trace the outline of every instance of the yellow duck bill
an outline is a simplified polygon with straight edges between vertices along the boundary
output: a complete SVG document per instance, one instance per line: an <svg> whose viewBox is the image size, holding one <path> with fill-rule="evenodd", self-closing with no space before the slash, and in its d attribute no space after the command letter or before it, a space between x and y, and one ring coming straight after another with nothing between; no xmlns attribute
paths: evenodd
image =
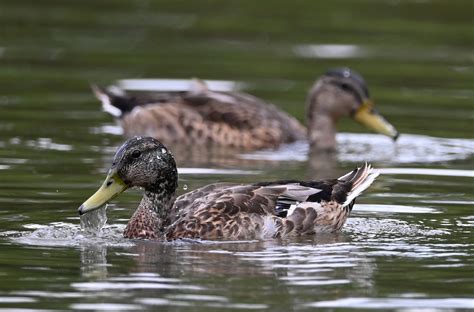
<svg viewBox="0 0 474 312"><path fill-rule="evenodd" d="M373 109L373 103L370 101L365 101L357 111L354 116L354 119L368 128L378 133L391 137L395 141L399 136L399 132L387 121L379 114Z"/></svg>
<svg viewBox="0 0 474 312"><path fill-rule="evenodd" d="M78 208L79 216L99 208L114 198L129 187L118 177L116 170L110 170L110 171L101 187L87 200Z"/></svg>

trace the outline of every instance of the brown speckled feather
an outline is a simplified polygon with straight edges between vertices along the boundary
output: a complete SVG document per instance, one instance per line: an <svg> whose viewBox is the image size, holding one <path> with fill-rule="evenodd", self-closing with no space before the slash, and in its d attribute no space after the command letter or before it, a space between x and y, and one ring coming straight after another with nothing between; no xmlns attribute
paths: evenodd
<svg viewBox="0 0 474 312"><path fill-rule="evenodd" d="M173 239L185 237L210 239L221 238L238 239L251 238L259 235L263 228L263 216L274 216L274 209L278 197L286 190L286 186L277 186L267 187L248 185L238 185L222 188L218 188L215 192L210 192L205 196L193 201L187 206L181 208L180 218L165 232L166 239ZM180 199L179 197L176 204L180 204Z"/></svg>
<svg viewBox="0 0 474 312"><path fill-rule="evenodd" d="M173 148L179 144L191 145L195 143L248 150L277 147L282 144L308 138L312 150L336 150L336 122L343 117L350 117L377 132L390 136L395 140L398 136L398 131L373 109L373 102L369 97L368 88L362 76L347 68L337 68L327 72L318 79L310 90L307 98L306 115L308 129L290 115L271 104L251 95L237 92L210 91L203 81L195 80L188 90L172 91L127 92L114 85L105 90L92 85L93 93L102 103L103 109L118 119L121 123L126 137L141 136L152 136Z"/></svg>
<svg viewBox="0 0 474 312"><path fill-rule="evenodd" d="M115 154L113 164L108 173L106 180L98 191L79 207L79 213L83 214L97 208L129 187L137 186L146 189L141 202L125 229L124 236L128 238L172 239L187 238L216 239L259 239L309 235L319 232L332 232L340 230L347 218L358 195L372 184L378 173L367 164L337 179L322 181L301 181L293 180L266 182L243 185L227 183L220 183L208 185L177 198L175 196L178 183L178 176L174 159L170 152L158 141L150 137L136 137L127 141Z"/></svg>
<svg viewBox="0 0 474 312"><path fill-rule="evenodd" d="M235 92L216 92L205 89L198 92L163 92L142 97L124 96L119 97L94 86L95 95L102 101L108 101L123 110L119 120L127 137L140 136L151 136L158 139L166 145L185 144L207 144L249 150L278 146L282 143L292 142L306 137L306 129L294 118L279 110L275 106L252 96Z"/></svg>
<svg viewBox="0 0 474 312"><path fill-rule="evenodd" d="M354 200L347 201L350 196L356 196L372 182L376 175L367 165L337 180L318 182L300 182L294 181L284 184L280 182L262 183L254 185L228 185L222 184L210 185L196 191L197 193L177 199L175 206L179 206L178 218L165 232L166 239L187 238L218 239L216 238L237 239L272 238L315 234L317 232L332 232L340 230L347 218L352 208ZM289 205L284 217L278 216L277 209L278 204ZM195 196L205 194L205 196Z"/></svg>
<svg viewBox="0 0 474 312"><path fill-rule="evenodd" d="M138 209L134 214L128 223L124 231L124 238L136 238L151 239L155 239L159 238L160 221L156 218L152 218L148 217L154 212L144 209Z"/></svg>

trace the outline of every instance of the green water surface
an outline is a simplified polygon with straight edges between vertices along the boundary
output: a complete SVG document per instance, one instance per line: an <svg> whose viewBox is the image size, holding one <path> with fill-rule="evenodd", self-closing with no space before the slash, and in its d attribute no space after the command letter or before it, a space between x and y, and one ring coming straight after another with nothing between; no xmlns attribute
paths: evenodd
<svg viewBox="0 0 474 312"><path fill-rule="evenodd" d="M266 310L270 311L370 309L383 310L474 310L473 226L474 114L474 1L412 1L406 0L362 1L45 1L1 0L0 13L0 311L16 309L45 310L152 310L181 311ZM331 67L349 66L364 75L380 112L402 133L398 146L369 133L350 119L340 123L340 154L327 171L333 178L368 160L377 168L404 170L401 174L384 173L358 201L352 217L341 233L286 241L221 242L216 244L183 242L171 244L120 239L120 232L141 197L138 190L127 192L108 208L109 228L104 238L84 238L78 230L77 207L98 187L123 136L111 133L116 123L101 108L90 92L90 83L106 85L123 78L201 78L244 82L244 91L266 99L303 121L306 92L317 77ZM305 160L306 150L298 145L289 151L269 153L283 155L279 160L251 158L244 161L215 160L180 162L181 167L238 170L230 173L214 174L209 171L180 174L180 193L217 181L250 182L273 179L309 177L312 165ZM435 173L421 173L419 169L437 169ZM330 54L320 53L329 47Z"/></svg>

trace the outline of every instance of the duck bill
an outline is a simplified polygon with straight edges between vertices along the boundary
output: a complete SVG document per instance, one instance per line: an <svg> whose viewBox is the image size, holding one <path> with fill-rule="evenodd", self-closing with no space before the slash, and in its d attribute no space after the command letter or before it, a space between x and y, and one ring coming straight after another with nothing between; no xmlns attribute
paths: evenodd
<svg viewBox="0 0 474 312"><path fill-rule="evenodd" d="M80 216L91 211L98 209L111 200L127 189L127 185L118 176L116 171L111 169L104 182L98 190L77 209Z"/></svg>
<svg viewBox="0 0 474 312"><path fill-rule="evenodd" d="M399 133L394 127L379 114L373 109L373 102L367 99L361 106L354 115L354 119L368 128L378 133L391 137L394 141L398 139Z"/></svg>

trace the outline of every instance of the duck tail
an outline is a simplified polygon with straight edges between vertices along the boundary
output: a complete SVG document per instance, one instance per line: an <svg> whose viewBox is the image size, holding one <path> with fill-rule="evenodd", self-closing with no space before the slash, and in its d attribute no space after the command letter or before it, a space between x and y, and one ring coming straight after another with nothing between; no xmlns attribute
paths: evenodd
<svg viewBox="0 0 474 312"><path fill-rule="evenodd" d="M344 207L351 205L356 198L365 190L371 185L377 176L379 176L380 172L372 168L370 164L365 163L362 167L356 169L345 175L340 177L338 181L342 182L342 191L343 189L346 197L342 204L343 208ZM333 194L337 197L338 194Z"/></svg>
<svg viewBox="0 0 474 312"><path fill-rule="evenodd" d="M90 86L95 97L101 102L103 110L111 115L115 117L121 117L127 109L128 104L127 104L125 99L126 97L123 91L117 87L110 90L99 86L95 84L91 84Z"/></svg>

